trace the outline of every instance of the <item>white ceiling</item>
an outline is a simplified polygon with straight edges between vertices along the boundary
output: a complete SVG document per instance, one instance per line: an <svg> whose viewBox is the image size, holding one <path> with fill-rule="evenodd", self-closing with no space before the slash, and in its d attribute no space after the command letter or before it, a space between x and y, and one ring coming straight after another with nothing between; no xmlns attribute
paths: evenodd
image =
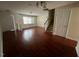
<svg viewBox="0 0 79 59"><path fill-rule="evenodd" d="M36 5L36 1L9 1L11 2L7 1L2 2L4 1L1 2L0 0L0 10L11 10L11 11L23 14L34 15L38 15L47 14L47 11L43 11L41 8L37 8ZM62 6L70 4L75 3L74 1L68 2L70 1L49 1L47 2L47 6L50 10L51 9Z"/></svg>

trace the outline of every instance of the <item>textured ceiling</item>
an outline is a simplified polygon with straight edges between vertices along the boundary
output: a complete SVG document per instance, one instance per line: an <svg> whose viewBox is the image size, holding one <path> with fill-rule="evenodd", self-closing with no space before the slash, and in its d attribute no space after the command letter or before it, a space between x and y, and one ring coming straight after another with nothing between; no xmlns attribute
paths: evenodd
<svg viewBox="0 0 79 59"><path fill-rule="evenodd" d="M27 14L31 15L29 14L34 15L38 15L47 14L47 11L42 10L41 8L37 8L36 5L36 1L12 1L8 2L10 1L4 2L6 1L2 2L0 0L0 10L10 10L18 13ZM65 1L49 1L47 2L47 6L50 10L51 9L62 6L74 3L76 2L71 1L73 2Z"/></svg>

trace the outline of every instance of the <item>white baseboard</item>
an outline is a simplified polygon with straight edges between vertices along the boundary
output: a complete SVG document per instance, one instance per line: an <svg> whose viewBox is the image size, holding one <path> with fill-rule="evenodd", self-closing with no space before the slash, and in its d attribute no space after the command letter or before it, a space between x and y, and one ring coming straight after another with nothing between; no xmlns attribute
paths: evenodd
<svg viewBox="0 0 79 59"><path fill-rule="evenodd" d="M79 58L79 39L73 38L67 36L66 38L74 40L78 42L76 47L76 51Z"/></svg>

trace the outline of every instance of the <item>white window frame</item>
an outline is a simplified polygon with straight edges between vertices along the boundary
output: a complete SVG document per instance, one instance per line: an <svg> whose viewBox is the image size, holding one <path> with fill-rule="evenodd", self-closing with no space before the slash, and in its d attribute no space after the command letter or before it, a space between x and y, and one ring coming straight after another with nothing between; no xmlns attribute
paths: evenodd
<svg viewBox="0 0 79 59"><path fill-rule="evenodd" d="M34 24L34 18L30 16L23 16L23 24Z"/></svg>

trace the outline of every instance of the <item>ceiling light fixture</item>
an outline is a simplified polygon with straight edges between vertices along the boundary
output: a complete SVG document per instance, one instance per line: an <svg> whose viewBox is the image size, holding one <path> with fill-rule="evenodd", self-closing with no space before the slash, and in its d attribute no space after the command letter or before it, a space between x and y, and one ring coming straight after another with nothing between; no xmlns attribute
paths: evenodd
<svg viewBox="0 0 79 59"><path fill-rule="evenodd" d="M45 1L39 1L41 2L36 2L36 5L39 9L40 8L44 10L48 10L47 6L47 2Z"/></svg>

